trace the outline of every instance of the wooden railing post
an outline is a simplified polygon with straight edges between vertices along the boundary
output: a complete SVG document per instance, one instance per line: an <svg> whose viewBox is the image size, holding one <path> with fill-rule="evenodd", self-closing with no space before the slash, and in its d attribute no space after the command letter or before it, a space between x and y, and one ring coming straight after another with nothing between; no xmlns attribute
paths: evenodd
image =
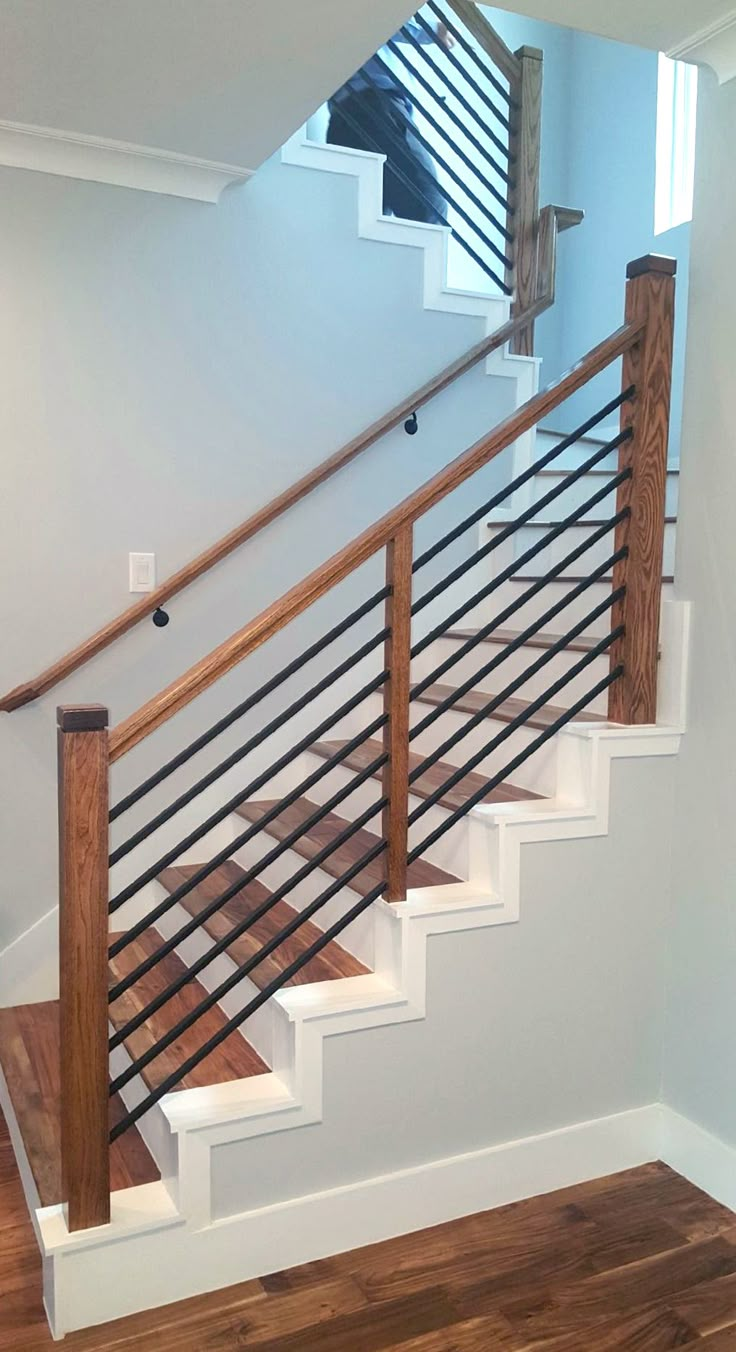
<svg viewBox="0 0 736 1352"><path fill-rule="evenodd" d="M58 732L60 892L59 932L60 936L61 1156L63 1195L68 1207L67 1222L70 1231L106 1224L110 1220L108 1026L108 710L99 705L60 707L57 712Z"/></svg>
<svg viewBox="0 0 736 1352"><path fill-rule="evenodd" d="M513 272L509 280L513 289L512 315L518 315L533 303L537 294L537 234L539 222L539 202L543 68L543 51L524 46L515 53L519 66L518 80L510 88L516 106L512 111L511 149L513 157L511 169L515 186L510 198L509 228L513 235ZM517 333L511 345L513 353L533 356L534 340L534 326L532 322Z"/></svg>
<svg viewBox="0 0 736 1352"><path fill-rule="evenodd" d="M626 322L645 325L640 338L623 357L623 389L635 386L634 397L622 406L622 428L631 427L633 436L619 448L619 469L630 467L633 475L618 489L617 512L629 507L631 515L617 527L615 549L628 546L628 556L614 566L613 587L626 586L626 594L612 612L612 627L624 623L625 633L611 648L611 669L622 663L625 673L609 689L609 719L622 724L648 724L656 721L657 673L671 384L676 260L653 255L631 262L627 269Z"/></svg>
<svg viewBox="0 0 736 1352"><path fill-rule="evenodd" d="M383 837L387 844L387 887L384 895L387 901L405 900L406 894L408 836L408 778L411 621L413 529L411 523L400 527L386 547L386 578L390 591L386 601L386 626L389 631L385 644L384 664L389 675L384 687L384 711L389 716L383 732L383 745L388 758L383 770L383 796L388 800L383 812Z"/></svg>

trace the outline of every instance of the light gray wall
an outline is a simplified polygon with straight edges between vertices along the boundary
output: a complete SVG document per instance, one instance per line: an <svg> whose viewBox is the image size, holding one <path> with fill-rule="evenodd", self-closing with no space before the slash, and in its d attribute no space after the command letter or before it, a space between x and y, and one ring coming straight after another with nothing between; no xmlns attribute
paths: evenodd
<svg viewBox="0 0 736 1352"><path fill-rule="evenodd" d="M736 135L736 82L719 89L710 72L701 78L700 126L691 271L692 277L677 556L678 590L693 603L689 724L678 766L672 879L674 908L670 937L670 970L663 1096L670 1105L736 1147L736 840L733 817L736 804L736 536L733 513L736 496L736 437L733 409L736 296L733 250L736 194L732 152Z"/></svg>
<svg viewBox="0 0 736 1352"><path fill-rule="evenodd" d="M672 255L678 260L678 292L673 381L671 461L678 460L683 388L690 224L654 236L654 211L658 53L496 9L485 8L490 21L513 51L523 44L541 47L545 53L543 101L541 199L584 209L585 223L561 239L557 306L539 322L537 348L544 360L543 381L555 379L622 322L626 263L649 252ZM582 391L555 415L559 429L567 432L595 410L590 391ZM620 387L619 369L615 367L594 389L598 405L615 395Z"/></svg>
<svg viewBox="0 0 736 1352"><path fill-rule="evenodd" d="M244 188L229 191L217 207L22 171L0 170L0 247L6 263L0 340L5 392L0 407L4 481L0 498L0 689L29 678L128 606L127 551L153 549L163 578L337 448L483 335L483 321L424 310L421 251L358 239L356 181L283 165L274 159ZM147 622L42 700L0 720L0 951L56 901L55 707L58 702L103 701L117 723L496 422L509 410L513 386L476 370L425 414L414 439L399 431L170 607L171 625L160 632ZM116 795L185 743L340 616L324 608L229 678L115 768ZM360 576L335 599L344 611L379 583L380 566ZM452 506L456 519L478 488Z"/></svg>
<svg viewBox="0 0 736 1352"><path fill-rule="evenodd" d="M659 1095L662 1038L664 951L668 877L659 865L671 848L673 765L672 760L614 762L610 835L593 840L526 845L522 857L522 909L519 924L429 939L428 951L427 1019L419 1022L334 1037L325 1042L324 1122L223 1147L213 1151L214 1207L221 1216L657 1102ZM375 1111L375 1084L381 1084L381 1113Z"/></svg>

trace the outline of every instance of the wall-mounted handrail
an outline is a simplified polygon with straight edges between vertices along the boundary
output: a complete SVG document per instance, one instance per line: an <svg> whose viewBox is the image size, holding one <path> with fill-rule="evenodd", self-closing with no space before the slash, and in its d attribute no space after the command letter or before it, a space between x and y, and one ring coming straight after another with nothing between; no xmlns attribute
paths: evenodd
<svg viewBox="0 0 736 1352"><path fill-rule="evenodd" d="M588 353L571 371L536 395L399 504L200 661L110 732L110 761L117 760L290 622L387 544L403 528L411 524L500 453L634 345L645 327L644 322L626 323Z"/></svg>
<svg viewBox="0 0 736 1352"><path fill-rule="evenodd" d="M581 222L583 212L550 205L540 215L538 258L539 287L534 301L525 312L508 321L492 334L483 339L317 466L180 569L154 590L34 678L14 688L0 700L0 712L10 712L38 698L74 672L221 562L346 466L489 355L509 343L520 330L531 323L554 303L557 233Z"/></svg>

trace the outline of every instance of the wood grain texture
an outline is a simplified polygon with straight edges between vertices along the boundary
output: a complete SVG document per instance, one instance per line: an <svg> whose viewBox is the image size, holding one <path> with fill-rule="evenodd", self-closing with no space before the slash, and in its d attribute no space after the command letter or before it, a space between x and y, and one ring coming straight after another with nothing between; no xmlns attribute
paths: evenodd
<svg viewBox="0 0 736 1352"><path fill-rule="evenodd" d="M383 729L383 750L389 757L382 770L382 794L388 800L382 814L382 835L387 844L385 863L387 880L384 899L393 902L406 900L408 833L408 770L412 604L413 530L408 523L400 529L386 547L386 582L390 590L385 605L385 625L389 632L384 647L384 667L389 674L383 688L383 708L388 720Z"/></svg>
<svg viewBox="0 0 736 1352"><path fill-rule="evenodd" d="M526 712L532 702L516 697L509 697L488 715L489 720L509 723ZM474 688L455 701L453 708L460 712L474 714L486 706L493 698L494 694ZM545 705L526 719L525 725L533 729L545 730L565 713L563 706ZM453 687L441 683L437 683L429 687L416 697L419 702L435 705L440 704L453 693ZM584 710L573 717L572 722L606 722L606 716L593 712Z"/></svg>
<svg viewBox="0 0 736 1352"><path fill-rule="evenodd" d="M284 901L279 901L241 936L229 943L226 952L238 966L244 965L296 917L297 912ZM368 969L334 940L285 983L288 987L367 974ZM280 976L284 970L322 936L323 932L315 923L306 919L292 936L284 941L250 973L250 979L260 990ZM203 923L203 927L213 940L219 941L225 938L258 907L268 900L271 894L259 880L251 880L239 892ZM181 899L181 906L195 917L246 874L235 861L228 861L216 869L201 883ZM198 869L197 864L168 868L159 875L159 882L171 892L187 881Z"/></svg>
<svg viewBox="0 0 736 1352"><path fill-rule="evenodd" d="M310 859L345 831L350 823L334 813L327 813L318 824L307 830L303 829L307 819L318 810L318 805L303 797L281 813L263 829L278 840L282 840L293 831L299 829L301 833L292 848L305 858ZM362 827L326 857L320 868L334 878L338 878L354 865L378 843L379 836ZM411 889L457 883L458 879L424 860L416 860L408 866L407 884ZM385 860L379 855L358 872L351 880L349 886L352 890L364 895L385 878ZM256 822L275 806L275 802L250 800L236 810L245 820Z"/></svg>
<svg viewBox="0 0 736 1352"><path fill-rule="evenodd" d="M734 1216L661 1164L654 1164L311 1263L66 1336L68 1352L234 1352L245 1347L261 1352L667 1352L684 1347L696 1352L735 1352L736 1316ZM41 1264L4 1124L0 1123L0 1352L48 1352L53 1346L41 1305Z"/></svg>
<svg viewBox="0 0 736 1352"><path fill-rule="evenodd" d="M517 316L525 311L537 293L537 233L540 228L539 203L543 69L542 53L523 47L518 54L519 76L512 89L516 103L512 123L511 149L516 158L514 165L514 187L510 197L509 226L514 236L513 249L513 315ZM512 352L522 355L534 355L534 324L530 321L518 329L512 341Z"/></svg>
<svg viewBox="0 0 736 1352"><path fill-rule="evenodd" d="M640 335L641 325L624 325L595 348L574 368L553 385L536 395L402 502L279 599L111 731L110 738L111 761L121 757L250 654L383 547L401 527L416 520L591 379L627 351Z"/></svg>
<svg viewBox="0 0 736 1352"><path fill-rule="evenodd" d="M448 7L453 10L463 26L469 31L510 85L514 85L518 81L520 73L520 60L510 49L483 14L480 8L469 0L448 0Z"/></svg>
<svg viewBox="0 0 736 1352"><path fill-rule="evenodd" d="M627 546L629 555L614 566L613 588L626 586L626 594L612 612L612 628L625 625L625 633L611 646L611 670L622 663L625 673L609 689L609 718L622 724L648 724L656 722L657 669L663 556L675 297L674 260L653 257L630 264L626 292L626 322L644 325L639 342L624 355L622 389L635 385L635 396L621 408L621 426L632 429L633 436L619 448L619 469L632 469L632 477L618 487L617 510L629 509L631 515L616 528L615 550Z"/></svg>
<svg viewBox="0 0 736 1352"><path fill-rule="evenodd" d="M456 771L457 767L445 761L439 761L420 774L411 784L411 794L423 798L428 797L444 784ZM484 783L483 776L471 771L439 798L440 805L451 811L462 808L470 796L481 789ZM482 801L488 803L503 803L539 800L541 796L523 788L507 782L493 788ZM342 758L345 767L360 772L381 755L381 744L369 739ZM315 743L311 749L316 754L328 759L343 749L349 743L337 741ZM417 753L409 752L408 761L410 773L421 766L423 757Z"/></svg>
<svg viewBox="0 0 736 1352"><path fill-rule="evenodd" d="M176 1089L199 1088L268 1073L269 1068L239 1030L235 1030L178 1082ZM149 1090L155 1089L191 1055L199 1050L207 1040L221 1031L228 1020L219 1005L214 1005L142 1070L141 1075ZM187 983L137 1030L125 1038L125 1048L133 1059L144 1054L182 1018L197 1008L208 994L196 978ZM117 1031L150 1002L162 993L186 971L185 966L175 952L165 956L143 977L109 1005L110 1022ZM128 975L142 962L156 952L160 944L159 935L148 929L110 961L110 985ZM110 943L115 943L120 936L110 934Z"/></svg>
<svg viewBox="0 0 736 1352"><path fill-rule="evenodd" d="M545 252L539 263L540 287L526 314L513 316L495 332L479 341L320 464L229 532L151 592L34 678L16 687L0 699L0 712L10 712L38 698L204 575L359 456L483 360L512 341L520 328L535 321L554 301L557 232L580 222L583 213L549 205L543 209Z"/></svg>
<svg viewBox="0 0 736 1352"><path fill-rule="evenodd" d="M60 1058L59 1008L58 1001L0 1009L0 1062L42 1206L53 1205L62 1201L61 1165ZM112 1191L153 1181L160 1177L157 1168L136 1128L132 1128L112 1144L110 1159L110 1186ZM116 1095L110 1102L110 1127L124 1112L122 1101Z"/></svg>
<svg viewBox="0 0 736 1352"><path fill-rule="evenodd" d="M97 706L58 709L59 896L61 1107L62 1190L68 1206L68 1227L73 1231L110 1222L110 1163L109 1156L107 978L109 781L107 711Z"/></svg>

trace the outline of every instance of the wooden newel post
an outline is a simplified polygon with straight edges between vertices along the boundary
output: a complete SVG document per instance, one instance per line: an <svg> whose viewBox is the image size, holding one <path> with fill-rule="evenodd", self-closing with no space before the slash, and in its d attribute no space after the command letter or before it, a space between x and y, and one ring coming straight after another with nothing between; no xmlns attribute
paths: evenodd
<svg viewBox="0 0 736 1352"><path fill-rule="evenodd" d="M628 557L614 565L613 589L626 585L626 595L612 610L612 627L624 623L626 633L611 646L611 669L623 664L624 674L609 689L609 719L624 724L646 724L656 722L656 699L672 362L676 260L651 254L629 264L627 271L626 322L644 326L642 335L623 359L623 390L635 386L634 396L622 406L621 427L631 427L633 436L619 448L619 469L630 467L633 475L618 489L617 512L628 506L631 515L617 527L615 549L628 546Z"/></svg>
<svg viewBox="0 0 736 1352"><path fill-rule="evenodd" d="M67 1224L70 1231L106 1224L110 1220L108 1026L108 710L99 705L60 707L57 711L59 784L61 1136L63 1198L68 1204Z"/></svg>
<svg viewBox="0 0 736 1352"><path fill-rule="evenodd" d="M516 106L512 111L511 151L514 158L511 163L511 172L515 186L510 196L509 228L514 237L513 252L514 269L509 279L513 289L512 315L518 314L533 304L537 294L537 234L539 226L539 209L543 67L543 54L541 50L524 46L515 53L518 64L518 79L510 88ZM534 355L534 328L531 324L518 333L512 344L512 350L519 355Z"/></svg>
<svg viewBox="0 0 736 1352"><path fill-rule="evenodd" d="M408 524L400 528L387 547L386 576L390 591L386 601L386 626L388 630L384 660L389 676L384 686L384 710L388 717L383 734L383 745L388 758L383 770L383 796L388 800L383 812L383 837L387 844L387 883L385 898L389 901L404 900L406 896L408 833L408 791L411 618L413 545L413 528Z"/></svg>

